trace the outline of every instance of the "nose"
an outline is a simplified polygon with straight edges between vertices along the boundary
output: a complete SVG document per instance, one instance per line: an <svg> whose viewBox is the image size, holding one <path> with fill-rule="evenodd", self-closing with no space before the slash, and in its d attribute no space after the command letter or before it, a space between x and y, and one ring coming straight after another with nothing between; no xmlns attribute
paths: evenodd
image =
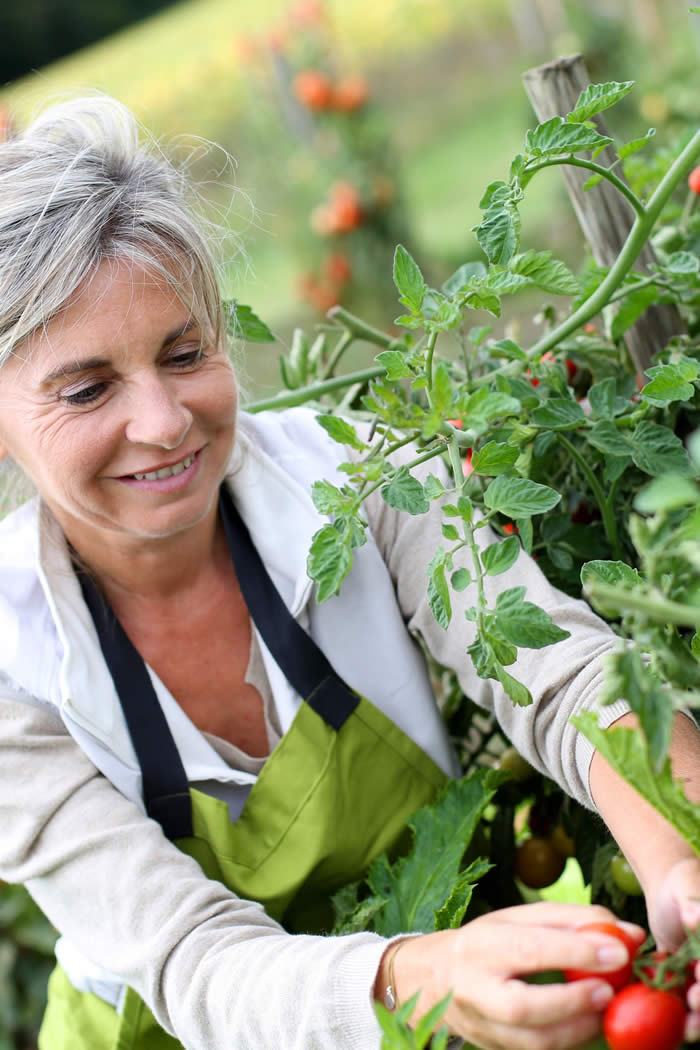
<svg viewBox="0 0 700 1050"><path fill-rule="evenodd" d="M165 376L143 376L139 381L133 383L130 390L129 407L129 417L126 428L126 437L131 443L156 445L168 450L175 450L183 443L192 424L193 418L192 412L179 398L176 387Z"/></svg>

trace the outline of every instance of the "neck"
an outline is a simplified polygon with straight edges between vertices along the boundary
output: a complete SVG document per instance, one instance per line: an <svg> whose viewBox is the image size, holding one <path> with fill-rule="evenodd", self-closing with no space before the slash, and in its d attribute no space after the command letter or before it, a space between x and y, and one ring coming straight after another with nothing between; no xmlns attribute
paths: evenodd
<svg viewBox="0 0 700 1050"><path fill-rule="evenodd" d="M114 543L105 544L103 535L91 544L89 536L81 535L80 544L74 546L81 560L97 579L107 599L116 611L126 604L156 604L173 600L197 589L219 565L230 560L223 527L219 519L216 501L205 519L183 532L157 539L114 536ZM71 542L70 530L65 530L67 539Z"/></svg>

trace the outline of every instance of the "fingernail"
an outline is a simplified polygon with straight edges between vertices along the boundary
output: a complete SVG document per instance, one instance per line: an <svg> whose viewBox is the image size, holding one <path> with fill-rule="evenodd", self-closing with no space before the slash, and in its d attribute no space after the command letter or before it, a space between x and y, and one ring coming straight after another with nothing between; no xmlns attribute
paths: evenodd
<svg viewBox="0 0 700 1050"><path fill-rule="evenodd" d="M685 1036L686 1041L693 1042L700 1040L700 1018L693 1018L686 1021Z"/></svg>
<svg viewBox="0 0 700 1050"><path fill-rule="evenodd" d="M613 994L612 988L606 984L600 984L591 992L591 1000L594 1008L601 1010L606 1007L612 998Z"/></svg>
<svg viewBox="0 0 700 1050"><path fill-rule="evenodd" d="M629 959L628 953L625 947L620 944L612 944L599 947L597 953L599 961L602 965L611 967L624 965Z"/></svg>

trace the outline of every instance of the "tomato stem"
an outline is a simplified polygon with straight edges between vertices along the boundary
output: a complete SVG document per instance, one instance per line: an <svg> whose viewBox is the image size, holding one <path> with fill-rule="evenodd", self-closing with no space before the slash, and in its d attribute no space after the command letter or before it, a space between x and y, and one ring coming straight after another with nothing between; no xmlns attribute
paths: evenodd
<svg viewBox="0 0 700 1050"><path fill-rule="evenodd" d="M533 175L542 169L552 166L569 165L588 169L604 178L614 186L628 201L638 215L642 217L645 215L645 208L643 204L626 183L613 173L611 169L589 160L572 156L551 158L526 170Z"/></svg>

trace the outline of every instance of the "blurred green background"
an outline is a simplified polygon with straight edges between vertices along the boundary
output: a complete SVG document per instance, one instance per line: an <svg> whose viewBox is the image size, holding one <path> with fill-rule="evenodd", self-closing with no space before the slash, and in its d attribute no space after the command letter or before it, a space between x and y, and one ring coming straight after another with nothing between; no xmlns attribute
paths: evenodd
<svg viewBox="0 0 700 1050"><path fill-rule="evenodd" d="M296 325L314 326L332 300L341 302L387 329L397 310L390 283L391 253L398 239L407 244L434 283L468 259L481 257L471 228L478 220L480 195L491 180L504 177L533 117L519 77L525 69L563 54L583 50L592 80L635 79L640 86L614 114L615 131L626 121L633 136L652 126L677 135L700 111L696 69L700 44L697 23L683 0L405 0L277 0L191 0L168 6L152 16L4 87L0 102L19 124L47 100L80 91L102 90L124 101L155 134L171 141L203 182L208 209L233 236L221 239L227 295L253 306L286 346ZM524 212L524 247L550 248L575 265L583 252L559 173L547 172L529 189ZM297 74L318 71L334 85L361 77L368 101L351 111L309 107L297 97ZM311 228L338 181L357 188L364 211L360 226L328 236ZM250 396L273 392L280 383L275 346L254 346L242 366ZM204 145L210 140L221 145L235 160Z"/></svg>

